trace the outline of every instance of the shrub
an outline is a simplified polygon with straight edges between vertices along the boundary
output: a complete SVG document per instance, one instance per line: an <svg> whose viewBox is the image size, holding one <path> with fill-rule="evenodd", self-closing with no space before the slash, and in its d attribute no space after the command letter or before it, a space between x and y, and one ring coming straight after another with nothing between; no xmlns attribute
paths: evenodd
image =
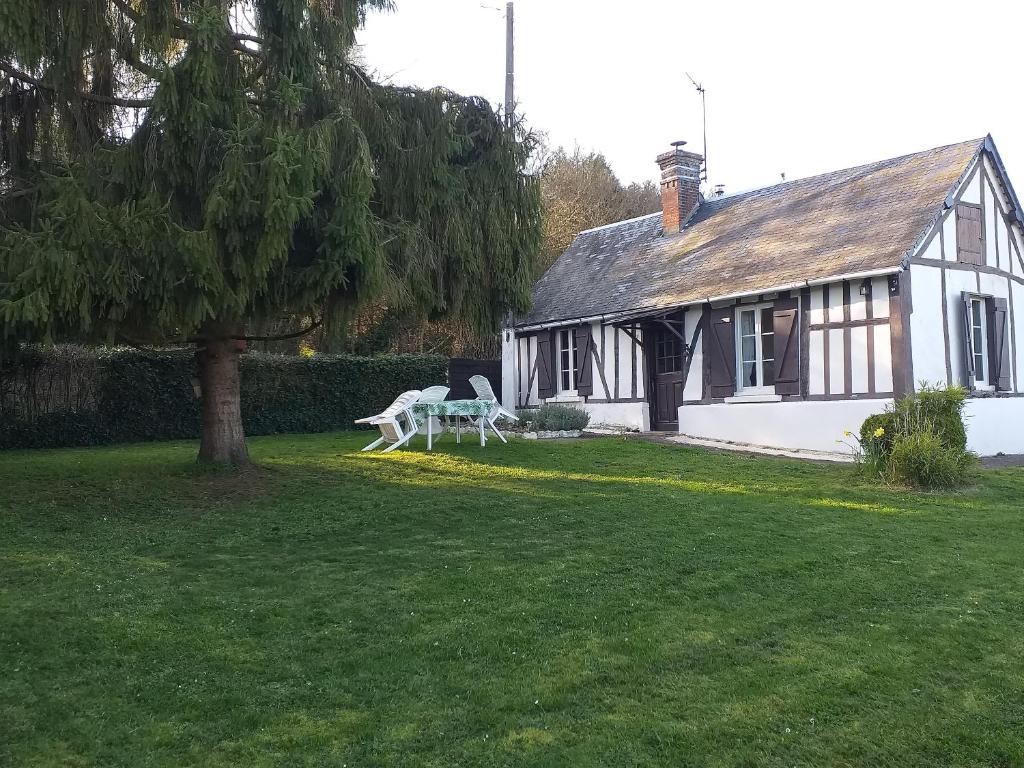
<svg viewBox="0 0 1024 768"><path fill-rule="evenodd" d="M518 414L522 422L529 422L535 431L574 431L583 430L589 423L590 415L587 411L570 406L551 404L546 404L537 409L521 410Z"/></svg>
<svg viewBox="0 0 1024 768"><path fill-rule="evenodd" d="M961 387L938 388L922 384L918 392L903 397L884 413L869 416L861 426L859 437L861 466L869 475L882 478L891 483L903 483L920 487L951 487L964 481L975 462L975 456L966 450L966 430L962 419L967 392Z"/></svg>
<svg viewBox="0 0 1024 768"><path fill-rule="evenodd" d="M199 403L192 386L196 363L191 349L159 352L60 346L23 348L17 359L0 367L0 448L83 446L132 441L195 438L200 434ZM296 432L318 432L353 428L354 419L382 411L402 391L446 382L448 361L440 356L396 355L369 357L346 355L285 356L251 352L242 355L241 405L245 430L250 435Z"/></svg>
<svg viewBox="0 0 1024 768"><path fill-rule="evenodd" d="M921 383L918 393L901 398L896 404L894 410L897 421L903 420L906 424L902 428L909 432L915 425L930 423L945 447L966 451L967 440L965 427L963 421L963 412L968 391L960 386L937 388Z"/></svg>
<svg viewBox="0 0 1024 768"><path fill-rule="evenodd" d="M961 483L974 464L974 456L965 450L949 447L934 427L930 425L909 434L898 436L893 443L887 466L887 479L894 483L905 483L913 486L927 488L951 488Z"/></svg>

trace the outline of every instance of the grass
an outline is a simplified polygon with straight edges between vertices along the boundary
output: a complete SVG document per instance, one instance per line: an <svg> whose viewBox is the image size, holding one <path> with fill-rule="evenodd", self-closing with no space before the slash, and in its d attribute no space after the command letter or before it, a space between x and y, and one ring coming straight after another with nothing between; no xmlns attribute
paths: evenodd
<svg viewBox="0 0 1024 768"><path fill-rule="evenodd" d="M869 486L844 467L725 455L616 439L454 446L448 437L436 453L359 454L365 434L267 437L250 441L261 471L240 476L198 474L189 442L0 455L0 766L593 766L1008 766L1024 764L1024 470L986 471L973 489L957 494L898 492Z"/></svg>

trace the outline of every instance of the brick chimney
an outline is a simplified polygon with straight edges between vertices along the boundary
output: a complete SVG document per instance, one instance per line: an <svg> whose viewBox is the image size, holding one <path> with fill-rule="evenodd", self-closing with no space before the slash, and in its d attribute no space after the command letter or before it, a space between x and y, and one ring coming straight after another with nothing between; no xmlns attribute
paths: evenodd
<svg viewBox="0 0 1024 768"><path fill-rule="evenodd" d="M683 150L684 141L672 142L673 149L658 156L657 161L661 171L661 191L664 233L669 234L678 232L700 202L699 186L700 182L700 169L703 159L701 155Z"/></svg>

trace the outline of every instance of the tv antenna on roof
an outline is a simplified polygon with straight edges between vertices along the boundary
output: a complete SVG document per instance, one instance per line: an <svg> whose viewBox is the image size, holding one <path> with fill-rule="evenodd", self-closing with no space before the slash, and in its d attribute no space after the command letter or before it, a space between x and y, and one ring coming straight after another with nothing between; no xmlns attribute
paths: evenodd
<svg viewBox="0 0 1024 768"><path fill-rule="evenodd" d="M703 86L699 83L687 72L686 75L695 88L700 95L702 103L703 142L703 152L704 160L700 178L702 182L707 180L707 139L706 116L706 107L705 90Z"/></svg>

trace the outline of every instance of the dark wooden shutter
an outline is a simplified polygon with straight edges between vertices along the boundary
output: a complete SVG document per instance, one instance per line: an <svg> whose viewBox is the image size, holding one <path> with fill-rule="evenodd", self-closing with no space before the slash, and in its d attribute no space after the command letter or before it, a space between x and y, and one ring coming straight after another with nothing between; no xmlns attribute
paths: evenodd
<svg viewBox="0 0 1024 768"><path fill-rule="evenodd" d="M962 336L963 342L964 373L962 383L968 389L973 389L975 384L974 359L973 353L971 305L972 295L966 292L962 292L961 313Z"/></svg>
<svg viewBox="0 0 1024 768"><path fill-rule="evenodd" d="M800 395L800 353L798 311L798 298L786 298L775 301L773 309L775 393L781 395Z"/></svg>
<svg viewBox="0 0 1024 768"><path fill-rule="evenodd" d="M734 317L734 309L732 306L718 309L710 309L708 318L709 322L709 395L713 398L722 398L732 396L735 392L736 382L735 363L736 359Z"/></svg>
<svg viewBox="0 0 1024 768"><path fill-rule="evenodd" d="M591 396L593 392L593 351L592 330L590 325L586 324L575 329L577 374L577 393L581 396Z"/></svg>
<svg viewBox="0 0 1024 768"><path fill-rule="evenodd" d="M984 263L983 246L982 209L978 206L961 203L957 205L956 210L957 247L958 261L969 264L980 265Z"/></svg>
<svg viewBox="0 0 1024 768"><path fill-rule="evenodd" d="M555 396L556 379L554 372L554 331L541 331L537 337L537 362L538 396L541 400Z"/></svg>
<svg viewBox="0 0 1024 768"><path fill-rule="evenodd" d="M989 363L991 371L990 383L994 385L998 391L1007 391L1011 389L1008 330L1008 305L1007 300L1000 298L989 298L986 303L988 312L987 320L989 351Z"/></svg>

